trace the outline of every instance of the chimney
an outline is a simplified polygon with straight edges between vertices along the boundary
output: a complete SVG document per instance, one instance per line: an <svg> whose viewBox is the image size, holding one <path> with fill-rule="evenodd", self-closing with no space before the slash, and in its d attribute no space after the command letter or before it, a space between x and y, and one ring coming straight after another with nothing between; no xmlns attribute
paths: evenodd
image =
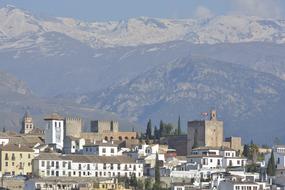
<svg viewBox="0 0 285 190"><path fill-rule="evenodd" d="M18 144L18 147L21 148L21 144Z"/></svg>

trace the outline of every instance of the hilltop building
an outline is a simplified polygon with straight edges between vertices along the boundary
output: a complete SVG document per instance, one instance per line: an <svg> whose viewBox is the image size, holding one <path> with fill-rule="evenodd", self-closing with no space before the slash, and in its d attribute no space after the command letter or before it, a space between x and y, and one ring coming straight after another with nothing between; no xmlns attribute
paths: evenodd
<svg viewBox="0 0 285 190"><path fill-rule="evenodd" d="M27 134L33 131L34 129L33 119L32 118L27 111L26 111L24 116L22 120L22 127L20 133L25 134Z"/></svg>
<svg viewBox="0 0 285 190"><path fill-rule="evenodd" d="M91 121L91 132L101 133L110 132L118 132L119 130L119 123L116 121L111 120L111 121L95 120L93 121Z"/></svg>
<svg viewBox="0 0 285 190"><path fill-rule="evenodd" d="M224 134L223 129L223 121L221 121L217 120L217 114L215 110L211 110L210 120L203 120L189 121L188 123L187 144L187 152L188 156L190 154L193 147L193 146L197 147L202 146L206 146L219 147L223 145Z"/></svg>
<svg viewBox="0 0 285 190"><path fill-rule="evenodd" d="M81 136L81 132L83 127L83 122L81 118L77 117L66 117L64 121L64 136L71 136L77 138L79 138Z"/></svg>
<svg viewBox="0 0 285 190"><path fill-rule="evenodd" d="M90 131L92 132L81 132L81 138L83 138L90 141L95 141L93 140L99 141L104 140L109 141L116 140L120 141L127 140L132 140L136 139L137 133L135 132L125 132L119 131L119 123L116 121L106 121L94 120L96 121L91 121L91 126Z"/></svg>

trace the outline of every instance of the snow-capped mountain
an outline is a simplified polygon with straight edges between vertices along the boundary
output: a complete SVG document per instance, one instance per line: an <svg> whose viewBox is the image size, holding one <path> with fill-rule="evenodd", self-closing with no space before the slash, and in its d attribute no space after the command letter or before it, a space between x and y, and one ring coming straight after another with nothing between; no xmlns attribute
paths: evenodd
<svg viewBox="0 0 285 190"><path fill-rule="evenodd" d="M144 44L160 43L177 40L185 40L197 44L234 43L260 41L264 42L285 43L285 21L281 20L264 19L255 17L235 16L221 16L205 19L163 19L142 17L119 21L101 22L86 22L70 18L43 18L34 16L30 13L11 6L7 6L0 9L0 48L23 47L30 45L38 41L32 39L46 32L58 32L80 41L92 47L134 46Z"/></svg>
<svg viewBox="0 0 285 190"><path fill-rule="evenodd" d="M30 96L31 92L24 84L14 79L5 80L7 75L0 73L0 98L1 114L8 118L9 113L14 113L13 123L8 126L16 126L15 121L23 111L23 107L31 106L33 112L41 114L54 111L69 113L80 113L84 115L98 115L98 110L91 106L115 112L122 117L128 117L141 124L151 117L172 122L177 119L179 113L184 119L184 129L186 120L197 119L197 113L207 110L213 106L217 109L227 126L226 132L235 135L258 135L257 139L262 140L269 130L270 125L272 134L284 138L284 134L279 133L282 129L284 108L285 80L285 21L241 16L221 16L204 19L163 19L142 17L119 21L101 22L86 22L70 18L56 18L36 16L26 11L18 9L12 6L7 6L0 9L0 70L10 73L26 83L34 94ZM35 97L35 95L58 98L55 103ZM65 104L69 99L81 104ZM247 134L243 132L244 127L248 127ZM3 91L13 95L5 95ZM256 133L257 128L260 133Z"/></svg>

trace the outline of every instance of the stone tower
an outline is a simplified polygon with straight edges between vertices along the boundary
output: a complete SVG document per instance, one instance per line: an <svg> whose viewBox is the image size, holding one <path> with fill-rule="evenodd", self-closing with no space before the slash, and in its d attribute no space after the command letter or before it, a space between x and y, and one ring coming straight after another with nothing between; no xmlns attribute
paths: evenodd
<svg viewBox="0 0 285 190"><path fill-rule="evenodd" d="M83 122L81 118L75 117L66 117L65 120L65 132L64 136L66 137L67 136L72 136L78 138L82 135L81 134L83 126Z"/></svg>
<svg viewBox="0 0 285 190"><path fill-rule="evenodd" d="M25 134L27 134L31 132L34 128L33 120L31 116L29 115L28 111L26 111L24 117L23 117L21 125L22 125L21 128L21 129L20 133Z"/></svg>
<svg viewBox="0 0 285 190"><path fill-rule="evenodd" d="M191 153L193 145L198 146L205 146L218 147L223 146L224 133L223 130L223 121L221 121L217 120L217 114L215 110L212 110L210 114L210 120L200 120L190 121L188 122L187 143L187 152L188 156Z"/></svg>

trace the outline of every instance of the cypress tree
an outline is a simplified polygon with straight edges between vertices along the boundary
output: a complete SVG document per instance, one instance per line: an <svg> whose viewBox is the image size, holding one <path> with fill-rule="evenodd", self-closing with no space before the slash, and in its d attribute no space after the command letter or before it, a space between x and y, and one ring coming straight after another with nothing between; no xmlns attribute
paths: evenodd
<svg viewBox="0 0 285 190"><path fill-rule="evenodd" d="M177 135L181 135L182 134L181 129L181 125L180 116L179 114L178 123L178 128Z"/></svg>
<svg viewBox="0 0 285 190"><path fill-rule="evenodd" d="M154 132L154 136L156 140L159 140L159 129L158 131L157 126L155 126Z"/></svg>
<svg viewBox="0 0 285 190"><path fill-rule="evenodd" d="M165 132L164 125L163 121L161 119L160 124L159 133L159 137L164 137L165 136Z"/></svg>
<svg viewBox="0 0 285 190"><path fill-rule="evenodd" d="M152 127L151 120L150 118L147 124L146 134L146 138L148 139L151 139L152 137Z"/></svg>
<svg viewBox="0 0 285 190"><path fill-rule="evenodd" d="M250 153L249 152L249 147L246 143L244 146L243 152L243 156L247 158L248 158Z"/></svg>
<svg viewBox="0 0 285 190"><path fill-rule="evenodd" d="M267 172L268 176L275 176L276 170L275 164L275 160L273 150L272 150L270 159L269 159L267 167Z"/></svg>

